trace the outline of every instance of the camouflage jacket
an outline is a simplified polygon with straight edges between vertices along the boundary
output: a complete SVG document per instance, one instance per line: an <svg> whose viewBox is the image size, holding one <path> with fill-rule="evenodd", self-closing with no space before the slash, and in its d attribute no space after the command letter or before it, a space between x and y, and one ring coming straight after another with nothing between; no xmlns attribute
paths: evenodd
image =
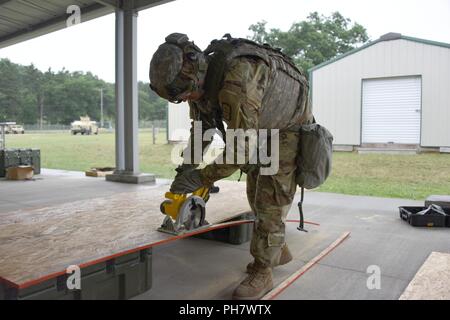
<svg viewBox="0 0 450 320"><path fill-rule="evenodd" d="M241 55L237 54L227 61L226 68L221 78L219 87L214 94L214 100L207 92L200 101L189 101L191 119L202 122L203 131L213 128L218 128L218 121L214 114L217 103L222 113L222 118L228 129L273 129L286 130L299 123L312 120L312 115L309 106L307 80L300 71L291 65L279 54L275 53L269 57L264 55L265 50L261 50L262 54L249 55L245 50L241 50ZM216 161L201 170L201 175L205 184L210 186L213 182L229 176L239 169L243 169L246 165L231 163L220 164ZM246 159L251 157L247 145L240 147L238 143L233 146L235 151L239 148L245 149ZM202 149L206 150L210 142L203 142ZM193 132L191 128L191 142ZM224 156L219 156L224 160Z"/></svg>

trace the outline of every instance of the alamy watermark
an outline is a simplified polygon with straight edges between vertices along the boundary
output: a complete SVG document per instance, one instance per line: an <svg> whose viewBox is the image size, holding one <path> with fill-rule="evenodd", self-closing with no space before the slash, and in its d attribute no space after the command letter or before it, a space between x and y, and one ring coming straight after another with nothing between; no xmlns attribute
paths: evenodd
<svg viewBox="0 0 450 320"><path fill-rule="evenodd" d="M246 129L227 129L224 141L226 141L224 152L213 161L217 164L260 165L260 175L275 175L279 169L279 129ZM221 132L214 128L203 131L202 125L202 121L194 121L192 129L192 134L187 147L184 145L175 145L171 154L171 161L175 164L200 164L203 159L203 143L212 141L215 135L217 135L223 138ZM191 134L188 130L178 129L176 134L181 136Z"/></svg>
<svg viewBox="0 0 450 320"><path fill-rule="evenodd" d="M377 265L371 265L367 267L366 274L370 274L367 279L366 284L366 285L369 290L373 290L375 289L380 290L381 288L381 268Z"/></svg>
<svg viewBox="0 0 450 320"><path fill-rule="evenodd" d="M79 266L75 265L70 265L66 270L66 274L70 276L67 277L66 283L67 289L72 290L81 290L81 271Z"/></svg>
<svg viewBox="0 0 450 320"><path fill-rule="evenodd" d="M76 25L81 23L81 10L79 6L77 5L69 5L67 8L66 13L69 15L67 19L66 20L66 26L69 27Z"/></svg>

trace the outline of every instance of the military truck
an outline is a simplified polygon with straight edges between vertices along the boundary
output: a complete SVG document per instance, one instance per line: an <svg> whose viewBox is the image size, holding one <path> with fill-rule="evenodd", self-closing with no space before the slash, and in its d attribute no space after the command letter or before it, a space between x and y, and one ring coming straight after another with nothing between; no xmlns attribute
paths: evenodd
<svg viewBox="0 0 450 320"><path fill-rule="evenodd" d="M98 133L98 126L96 121L91 121L89 117L85 116L86 117L80 117L80 120L73 121L71 124L71 135L75 135L79 133L83 135L88 135L93 134L97 135Z"/></svg>
<svg viewBox="0 0 450 320"><path fill-rule="evenodd" d="M16 123L12 123L5 126L5 133L8 134L24 134L24 128L22 125L14 124Z"/></svg>

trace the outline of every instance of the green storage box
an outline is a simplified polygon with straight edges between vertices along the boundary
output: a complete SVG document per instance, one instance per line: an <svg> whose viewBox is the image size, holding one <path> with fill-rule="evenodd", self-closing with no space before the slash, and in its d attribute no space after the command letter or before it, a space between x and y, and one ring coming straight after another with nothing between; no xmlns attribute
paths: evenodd
<svg viewBox="0 0 450 320"><path fill-rule="evenodd" d="M40 153L40 149L23 149L7 148L9 149L0 150L0 177L6 177L6 169L10 167L16 167L22 165L32 166L35 174L40 174L41 168Z"/></svg>
<svg viewBox="0 0 450 320"><path fill-rule="evenodd" d="M3 149L5 150L0 150L0 177L5 177L6 175L6 169L10 167L20 166L20 160L19 153L18 149Z"/></svg>
<svg viewBox="0 0 450 320"><path fill-rule="evenodd" d="M198 235L196 237L203 239L218 241L236 245L239 245L247 242L251 240L253 231L253 223L247 223L227 228L219 229ZM251 213L247 213L235 218L228 221L249 220L254 220L255 216Z"/></svg>
<svg viewBox="0 0 450 320"><path fill-rule="evenodd" d="M150 289L152 284L152 250L150 248L112 259L87 267L81 269L81 290L71 290L67 289L67 275L62 275L33 286L23 289L17 289L4 283L0 283L0 300L117 300L128 299L144 292Z"/></svg>

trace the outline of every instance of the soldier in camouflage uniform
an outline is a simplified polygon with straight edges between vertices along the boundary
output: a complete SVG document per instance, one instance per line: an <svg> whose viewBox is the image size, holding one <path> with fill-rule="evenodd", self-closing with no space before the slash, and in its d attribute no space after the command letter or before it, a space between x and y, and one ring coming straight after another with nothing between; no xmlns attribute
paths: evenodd
<svg viewBox="0 0 450 320"><path fill-rule="evenodd" d="M213 163L200 170L194 165L185 164L176 169L178 173L171 187L171 191L177 193L190 193L203 186L210 186L216 181L229 176L240 169L247 173L247 196L252 209L256 216L255 227L251 244L251 253L255 260L247 265L248 276L236 289L233 294L233 299L258 299L272 289L272 268L290 261L292 257L285 241L285 220L296 190L295 174L299 140L298 125L312 121L308 98L308 83L303 73L282 53L267 46L262 46L245 39L233 39L228 36L221 40L216 40L203 52L183 34L170 34L152 57L150 69L150 86L158 95L172 102L188 101L191 109L191 118L202 122L203 131L216 127L223 132L223 120L230 129L279 129L279 171L272 175L262 175L258 164ZM203 143L202 150L207 147L209 143Z"/></svg>

